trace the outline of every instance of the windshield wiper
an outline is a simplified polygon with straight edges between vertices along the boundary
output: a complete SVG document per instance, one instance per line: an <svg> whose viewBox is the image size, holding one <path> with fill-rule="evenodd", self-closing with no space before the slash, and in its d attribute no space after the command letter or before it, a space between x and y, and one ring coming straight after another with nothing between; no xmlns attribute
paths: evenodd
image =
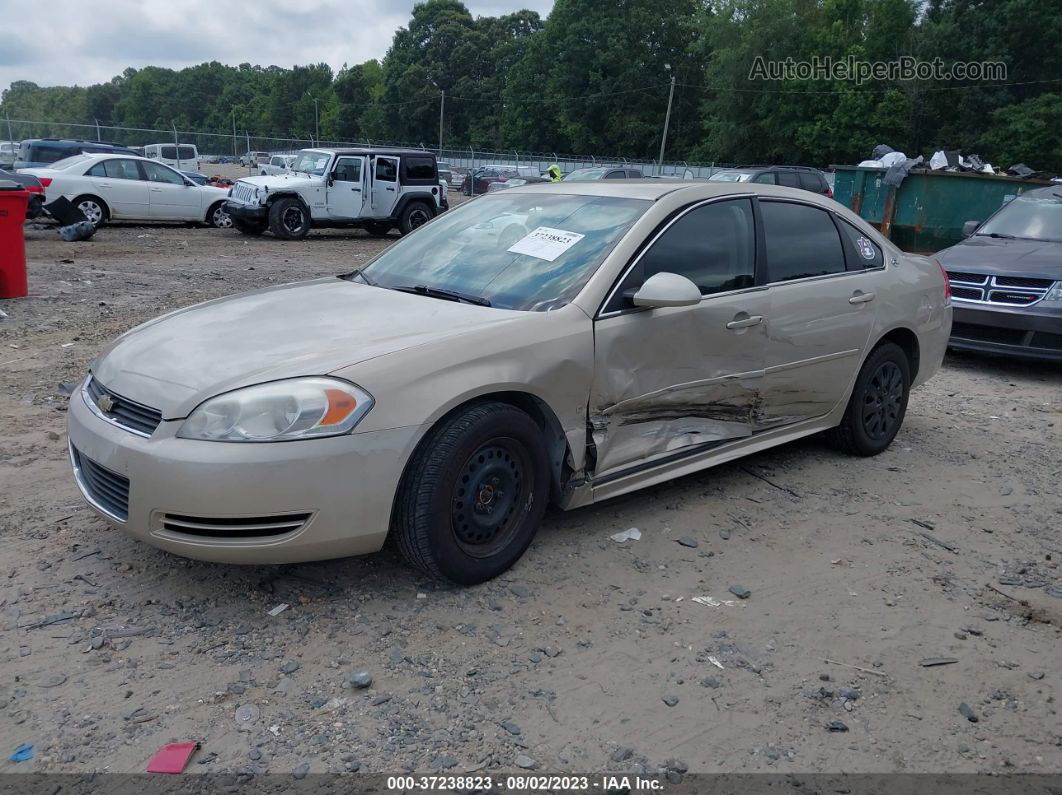
<svg viewBox="0 0 1062 795"><path fill-rule="evenodd" d="M397 291L406 292L440 299L466 303L487 307L491 307L491 302L485 298L448 289L431 287L424 285L416 285L412 286L398 286L391 288Z"/></svg>
<svg viewBox="0 0 1062 795"><path fill-rule="evenodd" d="M357 268L346 274L342 274L338 277L351 282L355 278L359 278L366 284L370 286L375 286L375 283L368 278L363 272L361 268Z"/></svg>
<svg viewBox="0 0 1062 795"><path fill-rule="evenodd" d="M977 233L978 236L986 236L999 239L1015 239L1014 235L1002 233L993 232L991 233Z"/></svg>

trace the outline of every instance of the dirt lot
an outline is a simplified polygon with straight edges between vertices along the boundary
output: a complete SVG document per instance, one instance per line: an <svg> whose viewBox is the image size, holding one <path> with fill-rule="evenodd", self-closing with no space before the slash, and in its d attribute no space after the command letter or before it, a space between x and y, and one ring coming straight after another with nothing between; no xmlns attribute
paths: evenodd
<svg viewBox="0 0 1062 795"><path fill-rule="evenodd" d="M84 507L68 470L65 431L66 389L81 378L98 347L118 333L167 309L263 285L332 274L357 265L386 243L357 232L316 232L299 244L186 227L125 226L102 229L91 242L64 245L49 228L27 230L32 296L0 306L0 530L4 548L0 570L0 771L140 771L157 748L170 741L199 740L191 772L439 771L500 770L533 763L538 771L937 771L1062 772L1062 724L1059 720L1062 526L1062 369L972 357L950 358L937 378L913 395L905 427L891 449L876 459L853 460L812 439L585 510L552 513L526 557L503 579L465 590L439 586L406 569L393 553L290 567L231 567L184 560L132 541ZM6 760L21 742L34 745L34 759L17 765ZM635 526L643 532L639 541L613 542L609 535ZM371 688L351 688L351 675L369 672ZM751 589L745 601L727 593L732 584ZM717 607L692 601L698 595L729 601ZM927 658L950 658L952 663L925 667Z"/></svg>

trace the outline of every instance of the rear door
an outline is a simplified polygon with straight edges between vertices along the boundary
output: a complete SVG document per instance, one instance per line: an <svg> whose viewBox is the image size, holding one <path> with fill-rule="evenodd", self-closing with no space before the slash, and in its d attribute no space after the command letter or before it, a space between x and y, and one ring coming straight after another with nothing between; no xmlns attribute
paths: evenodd
<svg viewBox="0 0 1062 795"><path fill-rule="evenodd" d="M122 158L114 158L98 162L89 169L85 176L90 180L93 189L107 204L110 209L112 217L116 219L122 218L143 219L151 217L149 207L149 189L138 166L138 161Z"/></svg>
<svg viewBox="0 0 1062 795"><path fill-rule="evenodd" d="M191 186L183 176L167 166L151 161L139 161L145 173L149 187L149 203L150 217L161 220L203 220L205 211L202 207L202 195L197 187Z"/></svg>
<svg viewBox="0 0 1062 795"><path fill-rule="evenodd" d="M688 207L664 227L619 283L595 321L595 371L588 413L596 455L595 482L600 483L637 469L701 451L722 442L748 437L758 430L758 409L763 382L769 299L768 290L756 286L757 255L752 199L713 200ZM684 275L698 285L703 297L699 305L648 309L633 307L624 296L638 289L650 275L663 271Z"/></svg>
<svg viewBox="0 0 1062 795"><path fill-rule="evenodd" d="M840 402L862 361L875 319L874 273L851 261L845 240L832 213L815 206L796 201L759 199L764 232L767 273L772 297L766 356L766 390L762 410L764 424L774 427L789 424L828 414Z"/></svg>
<svg viewBox="0 0 1062 795"><path fill-rule="evenodd" d="M363 217L363 205L365 197L363 182L363 170L364 158L355 156L343 156L338 158L331 173L332 177L331 183L327 188L327 206L329 216L336 219L355 219Z"/></svg>
<svg viewBox="0 0 1062 795"><path fill-rule="evenodd" d="M392 216L398 195L398 157L380 155L372 159L373 166L370 216L376 218L388 218Z"/></svg>

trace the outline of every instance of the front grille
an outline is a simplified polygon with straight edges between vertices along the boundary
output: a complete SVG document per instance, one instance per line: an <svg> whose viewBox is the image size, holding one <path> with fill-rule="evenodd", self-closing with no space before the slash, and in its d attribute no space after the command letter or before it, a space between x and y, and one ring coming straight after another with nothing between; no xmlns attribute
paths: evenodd
<svg viewBox="0 0 1062 795"><path fill-rule="evenodd" d="M93 376L86 387L88 401L93 405L94 409L118 425L144 436L150 436L162 421L162 416L159 410L143 405L111 391L101 384Z"/></svg>
<svg viewBox="0 0 1062 795"><path fill-rule="evenodd" d="M1036 303L1044 297L1054 282L1048 279L989 275L955 271L947 271L953 298L964 301L1012 306L1028 306Z"/></svg>
<svg viewBox="0 0 1062 795"><path fill-rule="evenodd" d="M232 189L231 198L246 204L254 203L255 187L241 181L237 181Z"/></svg>
<svg viewBox="0 0 1062 795"><path fill-rule="evenodd" d="M208 538L240 538L269 537L287 534L299 529L310 519L311 513L298 513L279 515L252 517L198 517L166 513L162 517L162 526L165 530L186 535Z"/></svg>
<svg viewBox="0 0 1062 795"><path fill-rule="evenodd" d="M71 445L71 456L78 482L89 498L100 508L121 521L128 520L129 479L104 467L83 455Z"/></svg>

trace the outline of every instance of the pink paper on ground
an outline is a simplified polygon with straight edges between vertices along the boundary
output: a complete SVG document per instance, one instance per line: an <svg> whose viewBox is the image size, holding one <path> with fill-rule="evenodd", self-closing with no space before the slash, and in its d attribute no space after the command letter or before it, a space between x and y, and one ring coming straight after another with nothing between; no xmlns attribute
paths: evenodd
<svg viewBox="0 0 1062 795"><path fill-rule="evenodd" d="M199 747L199 742L190 742L188 743L175 743L167 745L158 750L148 763L146 772L176 774L182 772L190 757Z"/></svg>

